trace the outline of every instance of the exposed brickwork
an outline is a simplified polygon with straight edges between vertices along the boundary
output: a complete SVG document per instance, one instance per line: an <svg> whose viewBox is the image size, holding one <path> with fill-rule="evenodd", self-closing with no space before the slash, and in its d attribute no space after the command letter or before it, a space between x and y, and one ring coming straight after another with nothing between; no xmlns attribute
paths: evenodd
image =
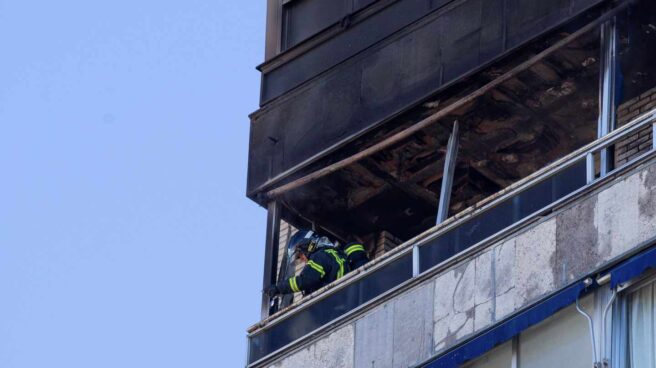
<svg viewBox="0 0 656 368"><path fill-rule="evenodd" d="M615 145L615 165L616 167L624 164L648 150L652 148L652 126L648 126ZM622 126L644 113L656 108L656 88L652 88L639 96L622 104L618 110L618 126Z"/></svg>
<svg viewBox="0 0 656 368"><path fill-rule="evenodd" d="M298 229L283 220L282 219L280 224L279 241L278 264L278 270L280 270L281 264L283 260L284 251L290 238ZM300 262L296 262L295 267L295 274L298 274L301 270L303 266ZM294 302L300 300L302 296L300 293L294 294Z"/></svg>
<svg viewBox="0 0 656 368"><path fill-rule="evenodd" d="M403 242L388 232L384 231L379 234L376 240L374 252L374 258L378 258L390 250L402 243Z"/></svg>

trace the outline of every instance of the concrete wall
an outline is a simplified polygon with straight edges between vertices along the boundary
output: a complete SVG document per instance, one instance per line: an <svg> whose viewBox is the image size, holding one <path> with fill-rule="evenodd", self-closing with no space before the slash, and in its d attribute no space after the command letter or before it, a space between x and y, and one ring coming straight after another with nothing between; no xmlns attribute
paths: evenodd
<svg viewBox="0 0 656 368"><path fill-rule="evenodd" d="M268 367L344 367L349 368L410 367L453 346L464 339L550 294L610 262L627 254L639 244L656 235L656 159L532 225L490 246L479 254L464 261L339 327L300 350L287 355Z"/></svg>

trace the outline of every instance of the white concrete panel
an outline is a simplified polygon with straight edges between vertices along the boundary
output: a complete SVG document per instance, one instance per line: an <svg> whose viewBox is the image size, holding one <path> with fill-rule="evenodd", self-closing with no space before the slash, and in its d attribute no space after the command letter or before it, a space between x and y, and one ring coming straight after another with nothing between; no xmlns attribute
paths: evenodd
<svg viewBox="0 0 656 368"><path fill-rule="evenodd" d="M487 302L492 298L493 286L493 264L494 250L489 250L476 257L475 261L475 305L477 306Z"/></svg>
<svg viewBox="0 0 656 368"><path fill-rule="evenodd" d="M433 283L428 283L414 289L395 300L394 307L394 330L393 367L411 367L430 357L432 352L433 344L433 304L434 300L433 293Z"/></svg>
<svg viewBox="0 0 656 368"><path fill-rule="evenodd" d="M391 368L394 349L394 316L394 308L392 302L384 304L382 307L377 308L365 317L360 319L356 322L355 341L355 368Z"/></svg>
<svg viewBox="0 0 656 368"><path fill-rule="evenodd" d="M619 255L639 243L644 236L640 228L639 213L639 193L641 186L640 176L636 174L621 181L599 193L595 212L594 223L598 231L600 253L605 256L604 262Z"/></svg>
<svg viewBox="0 0 656 368"><path fill-rule="evenodd" d="M315 346L314 357L314 361L310 364L302 367L322 368L327 367L353 368L354 362L354 326L350 324L337 330L324 339L318 341Z"/></svg>
<svg viewBox="0 0 656 368"><path fill-rule="evenodd" d="M494 248L496 257L495 262L495 289L496 295L500 295L504 294L514 287L514 280L516 249L515 237L512 237Z"/></svg>
<svg viewBox="0 0 656 368"><path fill-rule="evenodd" d="M525 302L533 301L554 290L555 286L556 248L556 220L552 218L548 221L540 223L524 233L519 234L516 238L515 277L514 284L518 296L522 298Z"/></svg>
<svg viewBox="0 0 656 368"><path fill-rule="evenodd" d="M305 348L295 352L287 356L280 361L270 366L270 368L297 368L301 367L306 368L353 368L354 354L354 326L349 324L333 332L328 336Z"/></svg>
<svg viewBox="0 0 656 368"><path fill-rule="evenodd" d="M313 360L313 356L314 346L310 346L293 353L293 354L287 356L283 359L275 364L271 365L270 368L289 368L302 367L309 366Z"/></svg>

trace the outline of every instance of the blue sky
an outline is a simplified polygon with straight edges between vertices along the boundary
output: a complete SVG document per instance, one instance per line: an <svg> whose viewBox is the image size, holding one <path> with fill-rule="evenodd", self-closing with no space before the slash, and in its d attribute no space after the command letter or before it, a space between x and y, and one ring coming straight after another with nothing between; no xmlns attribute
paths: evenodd
<svg viewBox="0 0 656 368"><path fill-rule="evenodd" d="M0 0L0 221L0 368L50 367L241 367L245 357L245 329L258 319L266 212L245 197L249 121L247 115L258 107L259 75L253 68L263 60L265 1L196 0L176 1L63 1Z"/></svg>

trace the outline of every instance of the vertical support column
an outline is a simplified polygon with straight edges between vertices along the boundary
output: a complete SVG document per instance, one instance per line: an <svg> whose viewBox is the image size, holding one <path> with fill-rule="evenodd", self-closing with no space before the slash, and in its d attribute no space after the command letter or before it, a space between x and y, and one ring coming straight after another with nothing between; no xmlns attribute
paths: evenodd
<svg viewBox="0 0 656 368"><path fill-rule="evenodd" d="M412 265L413 269L412 272L413 277L417 277L420 273L420 262L419 249L418 245L414 244L412 251Z"/></svg>
<svg viewBox="0 0 656 368"><path fill-rule="evenodd" d="M616 90L617 62L616 58L617 42L617 33L616 18L614 17L601 25L601 58L600 97L600 114L598 124L598 139L606 135L616 128ZM600 153L600 176L603 177L613 168L613 150L609 148L604 148Z"/></svg>
<svg viewBox="0 0 656 368"><path fill-rule="evenodd" d="M264 289L276 282L278 253L279 245L280 215L280 206L278 201L271 201L268 205L268 210L266 236L265 255L264 260L263 289L261 315L261 318L264 319L268 317L270 313L270 300Z"/></svg>
<svg viewBox="0 0 656 368"><path fill-rule="evenodd" d="M595 170L594 153L592 152L588 152L586 156L586 183L588 184L592 183L595 179Z"/></svg>
<svg viewBox="0 0 656 368"><path fill-rule="evenodd" d="M447 153L445 161L444 170L440 194L438 211L436 224L440 224L448 218L448 213L449 207L456 161L457 159L458 142L459 138L458 135L459 129L457 120L454 123L453 130L448 142L447 149Z"/></svg>

